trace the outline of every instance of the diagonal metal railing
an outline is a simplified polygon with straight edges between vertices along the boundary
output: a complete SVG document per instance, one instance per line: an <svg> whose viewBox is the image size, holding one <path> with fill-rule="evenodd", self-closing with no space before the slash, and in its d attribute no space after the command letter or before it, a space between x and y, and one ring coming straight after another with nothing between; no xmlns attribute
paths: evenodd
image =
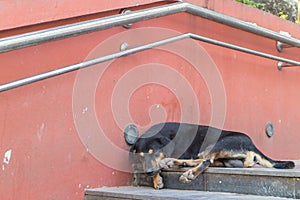
<svg viewBox="0 0 300 200"><path fill-rule="evenodd" d="M204 18L230 26L236 28L259 35L285 43L296 47L300 47L300 40L295 38L289 37L268 29L244 21L198 6L184 2L175 3L148 9L121 14L103 18L76 23L43 30L0 39L0 53L30 46L37 45L42 43L88 33L99 30L102 30L118 26L165 16L182 12L185 12Z"/></svg>
<svg viewBox="0 0 300 200"><path fill-rule="evenodd" d="M296 47L300 47L300 40L280 34L271 30L248 23L201 7L189 3L181 2L176 3L138 11L131 12L103 18L67 25L19 35L0 39L0 53L10 51L51 41L62 39L73 36L89 33L94 31L101 30L145 20L169 15L181 12L185 12L224 24L236 28L291 45ZM197 35L191 33L187 33L181 35L151 43L142 45L134 48L111 54L90 60L68 66L55 70L0 85L0 92L8 90L28 84L49 78L87 67L103 62L118 58L127 55L142 51L173 42L184 39L189 38L228 48L258 56L261 56L266 58L275 60L295 66L300 66L300 62L276 56L246 48Z"/></svg>
<svg viewBox="0 0 300 200"><path fill-rule="evenodd" d="M270 59L275 60L293 65L300 66L300 62L280 57L265 53L246 48L231 44L212 39L198 35L190 33L186 33L181 35L154 42L146 44L129 49L104 56L93 59L79 63L71 65L55 70L40 74L15 81L6 84L0 85L0 92L15 88L24 85L42 80L70 72L85 68L94 65L114 59L136 53L142 51L150 49L163 45L185 39L189 38L201 41L215 45L235 50Z"/></svg>

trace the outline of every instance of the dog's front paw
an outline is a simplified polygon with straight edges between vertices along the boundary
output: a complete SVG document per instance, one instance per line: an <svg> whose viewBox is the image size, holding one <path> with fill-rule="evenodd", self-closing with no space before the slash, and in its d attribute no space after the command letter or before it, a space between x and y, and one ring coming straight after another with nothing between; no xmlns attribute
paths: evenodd
<svg viewBox="0 0 300 200"><path fill-rule="evenodd" d="M180 176L179 181L183 183L188 183L195 179L195 177L192 171L193 170L189 170L185 172Z"/></svg>
<svg viewBox="0 0 300 200"><path fill-rule="evenodd" d="M161 177L157 185L156 189L162 189L164 186L163 180Z"/></svg>
<svg viewBox="0 0 300 200"><path fill-rule="evenodd" d="M165 158L161 160L159 164L162 169L164 169L173 168L175 164L174 163L174 159L170 158Z"/></svg>
<svg viewBox="0 0 300 200"><path fill-rule="evenodd" d="M163 178L162 177L158 175L159 176L155 177L153 182L154 184L154 188L157 189L162 189L164 186L163 182Z"/></svg>

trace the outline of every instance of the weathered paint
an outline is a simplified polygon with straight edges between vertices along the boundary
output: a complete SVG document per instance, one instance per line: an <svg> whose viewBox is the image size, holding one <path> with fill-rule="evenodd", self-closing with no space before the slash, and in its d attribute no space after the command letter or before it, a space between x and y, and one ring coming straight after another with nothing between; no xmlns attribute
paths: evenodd
<svg viewBox="0 0 300 200"><path fill-rule="evenodd" d="M0 93L0 155L4 156L8 149L12 150L9 164L5 164L5 170L0 170L0 199L82 199L84 188L130 184L130 175L123 171L128 167L126 151L128 147L124 140L122 131L128 123L135 123L141 132L156 122L181 120L209 124L212 116L212 99L218 99L215 93L210 93L214 88L214 80L208 80L218 71L225 89L226 99L222 95L219 103L225 105L224 128L246 132L252 137L257 146L269 156L279 159L299 159L300 133L299 94L300 68L290 68L277 71L276 62L203 43L195 43L209 56L208 66L217 66L217 68L202 68L202 76L187 59L161 48L124 57L111 62L104 72L100 66L67 74L4 92ZM130 30L119 27L0 54L1 65L0 84L55 69L93 57L119 51L122 43L127 42L131 46L167 36L171 34L191 32L273 54L299 60L299 50L295 48L286 49L283 53L278 53L275 48L275 41L251 34L184 13L133 24ZM26 5L18 1L4 2L7 7L0 6L0 10L10 11L1 29L0 37L86 19L118 13L120 8L135 6L131 9L138 9L155 6L146 4L156 1L129 1L98 1L70 3L69 1L50 1L30 2ZM276 31L288 31L293 37L300 38L299 26L254 9L228 0L219 0L201 1L191 0L190 2L245 20ZM14 15L16 11L21 14L20 7L15 11L11 12L17 2L25 11L31 8L35 10L26 18L22 15ZM275 134L269 139L264 132L265 124L270 121L274 124ZM197 59L196 50L181 45L184 52ZM129 38L121 38L138 30L145 30L144 35L133 35ZM56 4L61 6L56 11L52 12ZM93 15L70 19L66 19L88 14ZM160 30L161 35L150 31ZM92 99L85 98L89 95L94 95ZM86 124L78 123L87 119ZM37 10L45 10L45 12L34 12Z"/></svg>
<svg viewBox="0 0 300 200"><path fill-rule="evenodd" d="M2 171L4 171L6 166L7 164L8 166L11 158L12 150L10 149L6 151L4 155L2 167Z"/></svg>

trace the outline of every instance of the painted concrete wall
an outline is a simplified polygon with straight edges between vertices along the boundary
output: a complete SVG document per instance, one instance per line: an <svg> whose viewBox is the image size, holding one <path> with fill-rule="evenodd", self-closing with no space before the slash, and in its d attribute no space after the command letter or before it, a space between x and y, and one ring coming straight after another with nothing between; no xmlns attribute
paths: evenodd
<svg viewBox="0 0 300 200"><path fill-rule="evenodd" d="M277 71L277 62L191 40L184 40L169 45L128 56L109 62L4 92L0 94L0 184L0 199L82 199L84 188L130 184L130 177L127 156L128 147L123 140L123 129L130 123L136 123L141 133L155 122L170 121L179 121L208 124L249 134L260 149L275 159L299 159L300 133L299 94L300 68L289 68ZM1 84L115 52L119 52L121 44L125 42L131 47L162 39L182 33L190 32L253 49L293 59L299 60L299 50L295 48L286 49L283 53L277 52L274 41L235 29L184 13L137 23L129 29L119 27L0 54L1 67L0 80ZM18 1L3 1L0 6L2 19L0 37L36 30L119 13L121 8L130 7L134 10L160 5L171 2L159 2L153 5L154 0L124 1L93 1L89 2L51 1L30 2L23 4ZM277 31L286 31L296 38L300 38L299 26L230 0L211 0L207 1L191 0L189 2ZM274 124L275 134L271 139L265 135L265 124L270 121Z"/></svg>

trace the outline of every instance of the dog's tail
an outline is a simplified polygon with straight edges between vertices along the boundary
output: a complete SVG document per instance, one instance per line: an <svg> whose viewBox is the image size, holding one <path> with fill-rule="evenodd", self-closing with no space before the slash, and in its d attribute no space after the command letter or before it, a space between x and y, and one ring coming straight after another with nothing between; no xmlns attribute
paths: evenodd
<svg viewBox="0 0 300 200"><path fill-rule="evenodd" d="M272 168L283 169L293 169L295 167L295 163L292 161L279 161L273 160L270 158L266 156L260 151L257 149L255 149L255 161L260 165L264 167Z"/></svg>

